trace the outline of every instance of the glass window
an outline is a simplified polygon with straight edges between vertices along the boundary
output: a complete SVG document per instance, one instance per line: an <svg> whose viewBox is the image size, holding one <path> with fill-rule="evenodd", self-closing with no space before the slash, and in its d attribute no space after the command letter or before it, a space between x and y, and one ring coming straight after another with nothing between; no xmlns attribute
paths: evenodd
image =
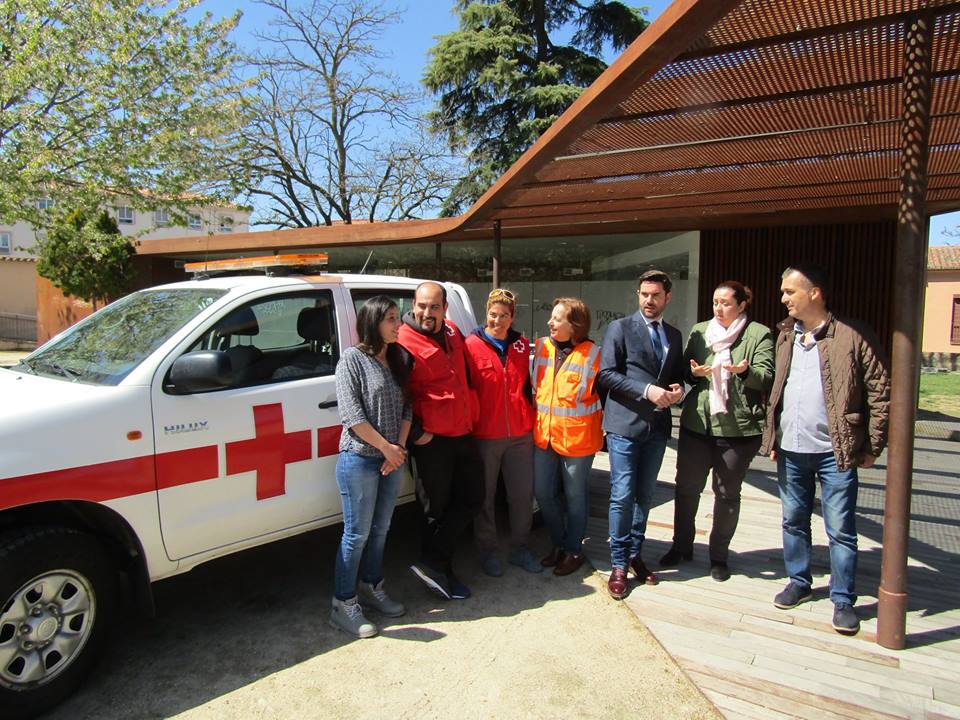
<svg viewBox="0 0 960 720"><path fill-rule="evenodd" d="M333 374L339 355L334 304L331 291L311 291L302 293L291 293L262 298L231 310L218 320L190 347L189 351L215 350L225 352L230 359L233 375L231 388Z"/></svg>
<svg viewBox="0 0 960 720"><path fill-rule="evenodd" d="M458 283L466 290L478 322L482 322L485 317L486 301L492 286L492 269L494 245L492 241L482 241L480 242L453 242L444 244L442 250L442 280ZM460 328L463 333L468 333L474 328Z"/></svg>
<svg viewBox="0 0 960 720"><path fill-rule="evenodd" d="M188 228L192 230L202 230L202 217L198 214L189 214L188 219Z"/></svg>
<svg viewBox="0 0 960 720"><path fill-rule="evenodd" d="M170 217L168 209L158 209L154 211L154 222L157 227L164 227L170 225Z"/></svg>
<svg viewBox="0 0 960 720"><path fill-rule="evenodd" d="M48 210L54 208L54 202L52 198L44 197L36 200L36 208L40 210Z"/></svg>
<svg viewBox="0 0 960 720"><path fill-rule="evenodd" d="M219 232L232 232L234 224L233 218L228 216L221 216L219 219Z"/></svg>
<svg viewBox="0 0 960 720"><path fill-rule="evenodd" d="M361 273L425 279L436 279L436 243L412 243L383 246L367 246L339 247L328 250L327 270L331 273Z"/></svg>
<svg viewBox="0 0 960 720"><path fill-rule="evenodd" d="M546 324L555 298L565 296L581 297L591 309L591 338L600 343L611 320L634 313L637 309L636 279L645 270L655 267L666 271L673 280L672 299L665 312L665 319L685 334L696 321L699 259L699 233L690 232L576 237L562 237L503 240L500 284L518 294L517 315L513 326L532 339L548 334ZM478 318L485 309L486 293L470 293ZM490 286L488 282L483 286L489 293Z"/></svg>
<svg viewBox="0 0 960 720"><path fill-rule="evenodd" d="M171 290L147 290L131 294L109 305L54 339L23 360L17 368L37 374L93 384L116 385L175 332L224 294L224 290L191 288Z"/></svg>
<svg viewBox="0 0 960 720"><path fill-rule="evenodd" d="M11 234L8 232L0 232L0 254L10 254L12 250L12 243Z"/></svg>
<svg viewBox="0 0 960 720"><path fill-rule="evenodd" d="M125 206L117 206L117 218L118 224L134 224L135 218L133 207Z"/></svg>
<svg viewBox="0 0 960 720"><path fill-rule="evenodd" d="M398 313L401 318L407 312L413 310L413 305L414 289L402 290L395 288L387 289L357 289L351 290L351 296L354 306L357 313L367 300L376 296L385 295L391 298L398 305Z"/></svg>
<svg viewBox="0 0 960 720"><path fill-rule="evenodd" d="M960 345L960 295L955 295L953 298L951 334L951 344L956 345Z"/></svg>

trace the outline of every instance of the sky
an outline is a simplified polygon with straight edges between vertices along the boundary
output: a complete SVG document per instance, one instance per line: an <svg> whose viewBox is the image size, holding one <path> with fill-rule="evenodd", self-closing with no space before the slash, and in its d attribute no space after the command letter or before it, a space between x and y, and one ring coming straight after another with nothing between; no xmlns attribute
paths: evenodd
<svg viewBox="0 0 960 720"><path fill-rule="evenodd" d="M401 16L399 23L387 27L382 40L384 61L403 83L418 86L429 59L428 51L435 42L435 37L458 29L453 0L423 0L408 2L396 0L382 0L383 7L396 10ZM229 2L225 0L208 0L200 5L199 10L208 10L216 16L228 15L239 9L244 13L233 39L242 47L254 42L253 31L266 25L269 13L255 2ZM960 212L930 217L929 241L931 245L960 244L960 237L952 238L943 235L943 229L956 228L960 234ZM636 5L644 5L648 8L647 19L652 22L670 3L666 0L653 0L645 3L637 2ZM615 58L609 56L608 63Z"/></svg>

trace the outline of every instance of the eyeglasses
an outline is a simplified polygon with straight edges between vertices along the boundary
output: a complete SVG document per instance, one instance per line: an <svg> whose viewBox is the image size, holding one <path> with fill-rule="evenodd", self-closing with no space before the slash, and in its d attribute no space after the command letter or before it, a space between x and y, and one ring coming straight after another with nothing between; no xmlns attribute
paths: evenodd
<svg viewBox="0 0 960 720"><path fill-rule="evenodd" d="M511 303L516 301L515 295L511 291L504 289L500 288L496 288L489 293L488 299L492 299L498 297L502 297L506 299Z"/></svg>

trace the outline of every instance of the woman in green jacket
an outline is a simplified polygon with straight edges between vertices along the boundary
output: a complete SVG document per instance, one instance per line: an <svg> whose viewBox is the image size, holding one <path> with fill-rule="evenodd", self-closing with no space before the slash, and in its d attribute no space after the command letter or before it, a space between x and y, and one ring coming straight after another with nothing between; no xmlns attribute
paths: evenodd
<svg viewBox="0 0 960 720"><path fill-rule="evenodd" d="M742 482L751 461L759 449L765 422L765 398L773 384L774 372L773 339L767 326L749 320L747 313L752 297L750 289L736 281L725 281L716 288L713 295L714 318L693 326L685 351L685 360L689 362L686 380L692 387L684 399L678 445L673 545L660 561L662 567L671 567L692 559L695 530L695 518L708 473L712 470L714 497L713 526L709 541L711 576L719 582L729 579L728 549L738 522Z"/></svg>

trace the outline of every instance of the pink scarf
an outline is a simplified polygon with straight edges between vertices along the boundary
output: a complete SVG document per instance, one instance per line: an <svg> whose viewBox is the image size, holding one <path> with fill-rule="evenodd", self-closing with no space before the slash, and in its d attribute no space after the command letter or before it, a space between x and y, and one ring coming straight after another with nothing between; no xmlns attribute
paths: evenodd
<svg viewBox="0 0 960 720"><path fill-rule="evenodd" d="M709 398L711 415L723 414L727 412L728 384L731 373L722 366L732 364L732 359L730 349L746 324L747 318L745 314L740 314L727 328L723 328L715 317L710 320L705 335L705 339L714 353L714 357L711 368Z"/></svg>

